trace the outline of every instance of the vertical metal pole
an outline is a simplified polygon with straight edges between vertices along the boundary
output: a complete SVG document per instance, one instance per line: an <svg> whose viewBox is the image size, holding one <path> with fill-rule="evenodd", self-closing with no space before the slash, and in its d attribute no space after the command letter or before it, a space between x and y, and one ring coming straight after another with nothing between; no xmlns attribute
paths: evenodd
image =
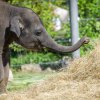
<svg viewBox="0 0 100 100"><path fill-rule="evenodd" d="M71 26L72 40L72 45L74 45L79 39L79 35L78 22L78 7L77 2L79 1L75 0L70 0L70 22ZM72 56L73 54L73 58L79 58L80 56L80 50L76 50L78 51L73 52Z"/></svg>

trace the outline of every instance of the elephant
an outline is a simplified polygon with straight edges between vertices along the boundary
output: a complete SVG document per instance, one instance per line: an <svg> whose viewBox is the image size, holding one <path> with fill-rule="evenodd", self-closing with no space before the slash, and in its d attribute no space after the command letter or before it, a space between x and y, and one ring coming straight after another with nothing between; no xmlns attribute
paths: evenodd
<svg viewBox="0 0 100 100"><path fill-rule="evenodd" d="M63 46L59 44L56 43L47 32L41 20L35 12L28 8L22 7L18 7L5 2L0 1L0 94L5 93L6 93L6 89L8 80L9 72L9 67L10 57L9 50L9 46L13 41L26 48L31 50L38 49L36 50L43 48L41 49L47 48L53 52L62 53L60 54L65 54L69 52L72 52L80 48L83 44L87 44L89 42L89 38L85 37L81 38L77 43L72 46Z"/></svg>

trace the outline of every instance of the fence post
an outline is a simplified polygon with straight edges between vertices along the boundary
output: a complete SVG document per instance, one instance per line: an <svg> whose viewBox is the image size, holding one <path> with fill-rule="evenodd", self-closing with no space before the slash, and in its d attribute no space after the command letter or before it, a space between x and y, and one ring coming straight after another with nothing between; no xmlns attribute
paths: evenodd
<svg viewBox="0 0 100 100"><path fill-rule="evenodd" d="M78 0L69 0L70 8L70 19L71 29L72 41L72 45L74 45L79 39L79 35L78 22L78 5L77 4ZM72 56L73 54L73 58L79 58L80 56L80 50L76 50L78 51L73 52Z"/></svg>

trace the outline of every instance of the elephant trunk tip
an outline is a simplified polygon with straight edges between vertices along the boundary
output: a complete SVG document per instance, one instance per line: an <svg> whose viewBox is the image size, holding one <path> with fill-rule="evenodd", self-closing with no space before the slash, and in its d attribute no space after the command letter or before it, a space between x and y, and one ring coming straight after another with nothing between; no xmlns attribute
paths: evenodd
<svg viewBox="0 0 100 100"><path fill-rule="evenodd" d="M90 38L86 37L83 37L83 44L88 44L90 42Z"/></svg>

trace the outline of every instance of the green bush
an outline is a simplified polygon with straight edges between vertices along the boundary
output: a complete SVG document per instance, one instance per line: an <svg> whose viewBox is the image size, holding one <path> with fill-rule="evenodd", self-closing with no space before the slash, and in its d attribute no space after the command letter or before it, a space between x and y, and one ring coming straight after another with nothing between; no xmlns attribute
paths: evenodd
<svg viewBox="0 0 100 100"><path fill-rule="evenodd" d="M84 0L79 0L78 4L79 8L80 24L79 22L80 28L80 32L82 37L83 36L85 35L93 39L95 38L99 38L98 37L100 33L99 34L100 30L100 19L98 21L99 16L100 17L100 12L99 14L100 8L99 4L100 6L100 0L86 0L82 1Z"/></svg>
<svg viewBox="0 0 100 100"><path fill-rule="evenodd" d="M61 57L61 55L57 54L59 55L54 54L49 52L50 53L40 53L34 52L36 53L31 52L27 52L29 53L25 52L23 53L18 53L15 57L15 55L11 57L11 67L15 69L19 69L21 65L26 64L32 63L36 63L49 62L55 61L60 59Z"/></svg>

